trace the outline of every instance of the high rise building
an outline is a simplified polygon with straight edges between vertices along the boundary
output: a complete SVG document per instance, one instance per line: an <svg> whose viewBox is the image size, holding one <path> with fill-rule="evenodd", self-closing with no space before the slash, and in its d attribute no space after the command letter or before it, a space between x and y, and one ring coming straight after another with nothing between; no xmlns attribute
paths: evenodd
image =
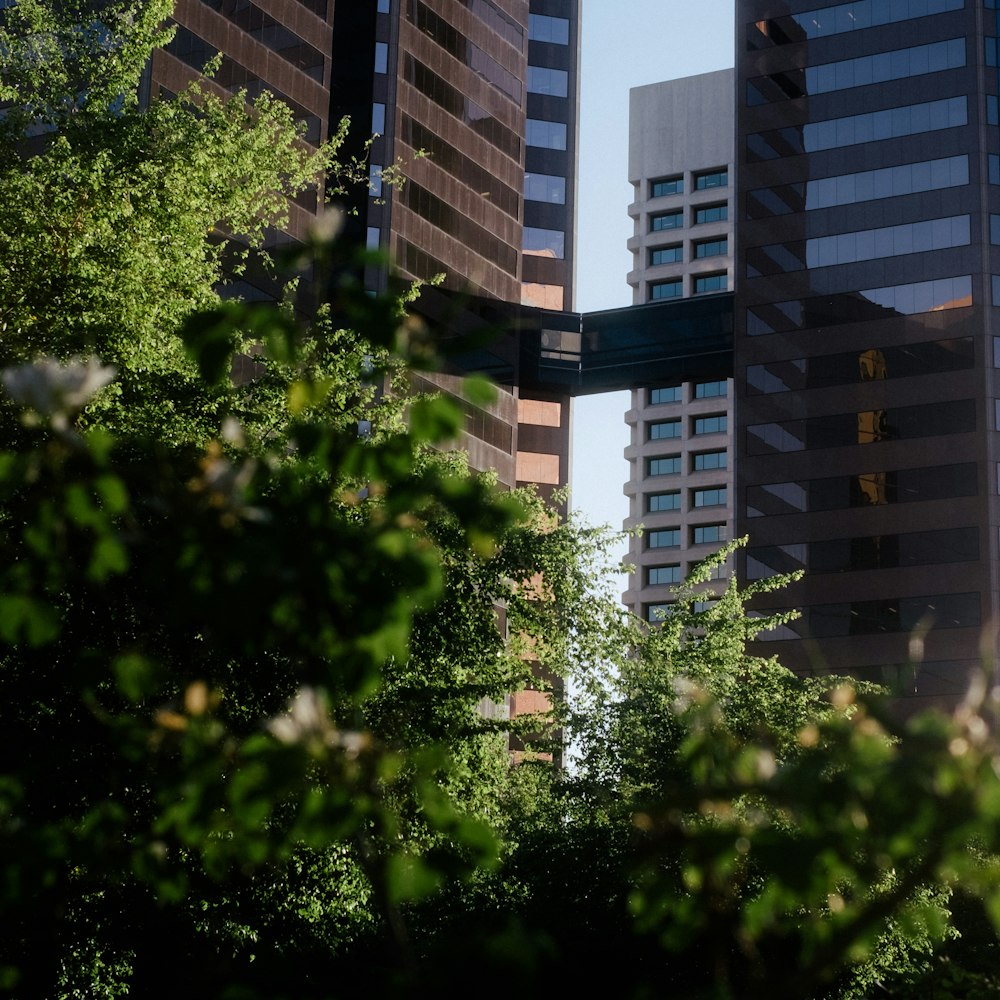
<svg viewBox="0 0 1000 1000"><path fill-rule="evenodd" d="M305 129L305 141L315 146L329 137L333 0L297 0L288 4L269 0L176 0L174 15L177 33L166 49L154 52L147 76L147 96L172 96L201 76L201 70L218 55L221 59L209 87L231 94L244 89L251 99L266 90L285 100ZM287 232L269 234L272 244L302 237L323 201L322 189L305 192L289 206L290 217ZM253 275L250 282L239 290L249 298L274 291L266 284L253 284Z"/></svg>
<svg viewBox="0 0 1000 1000"><path fill-rule="evenodd" d="M734 162L733 70L725 70L631 89L630 95L629 179L635 190L629 213L636 229L629 243L634 266L628 277L636 304L717 293L733 287ZM623 601L634 613L654 622L667 612L674 588L698 562L733 535L732 457L733 453L732 380L724 373L704 381L679 381L634 389L626 420L632 431L626 452L631 474L625 489L631 507L625 529L645 526L642 535L631 538L629 560L633 568Z"/></svg>
<svg viewBox="0 0 1000 1000"><path fill-rule="evenodd" d="M372 192L356 203L354 225L369 246L386 248L402 275L425 280L443 274L445 289L516 303L568 310L573 302L579 29L579 0L378 0L351 4L340 1L333 12L333 119L346 114L363 127L354 130L355 153L371 132ZM545 495L568 483L570 407L566 394L524 395L515 388L502 392L489 410L467 405L471 427L461 443L477 468L495 468L505 485L536 483ZM461 377L444 375L433 379L434 387L461 396ZM385 165L397 165L404 179L400 185L381 185L379 175ZM373 269L367 279L376 288L385 275Z"/></svg>
<svg viewBox="0 0 1000 1000"><path fill-rule="evenodd" d="M153 95L175 94L219 52L222 60L210 86L255 95L266 89L284 99L306 127L305 140L315 144L327 138L346 115L353 127L343 152L368 158L372 189L356 191L347 225L356 239L387 251L401 275L422 280L444 274L444 286L452 291L554 309L571 309L573 303L579 30L579 0L184 0L178 0L174 16L178 26L174 41L154 58L147 83ZM570 406L567 394L541 392L527 398L515 388L502 392L487 409L463 400L469 419L461 442L475 468L493 468L508 486L535 482L545 495L568 483ZM323 190L306 192L292 205L289 229L269 236L274 245L303 236L323 201ZM250 271L236 290L246 298L270 297L277 292L266 273ZM461 377L434 376L433 387L461 397ZM385 287L385 270L372 267L365 278L373 289ZM397 167L403 183L383 184L382 170Z"/></svg>
<svg viewBox="0 0 1000 1000"><path fill-rule="evenodd" d="M801 607L803 616L760 645L800 671L835 669L888 683L912 704L961 696L982 658L994 655L1000 572L998 492L1000 393L996 308L1000 299L1000 173L995 0L868 0L822 5L813 0L741 0L737 4L737 158L739 219L736 228L735 368L737 393L737 530L751 537L745 560L749 579L802 569L803 580L766 603Z"/></svg>
<svg viewBox="0 0 1000 1000"><path fill-rule="evenodd" d="M344 116L352 122L341 156L368 160L371 186L348 193L347 236L388 253L398 274L426 281L443 274L443 287L457 296L474 296L474 310L482 314L489 300L563 311L573 305L580 0L209 0L177 0L177 35L166 51L156 54L147 80L151 95L175 94L219 52L222 60L210 86L253 96L266 89L284 99L306 127L305 140L316 145L332 134ZM570 394L557 389L524 392L511 383L487 407L463 397L463 371L414 376L415 385L459 398L468 418L459 445L468 453L473 469L494 469L503 486L535 484L547 499L569 482ZM274 245L303 236L323 204L324 192L316 189L293 203L288 231L270 234ZM235 290L248 299L275 295L266 273L249 272ZM547 707L546 694L523 691L510 697L511 715ZM371 266L363 277L372 291L385 290L388 272ZM389 167L401 179L388 184L382 174ZM484 704L486 712L508 709Z"/></svg>

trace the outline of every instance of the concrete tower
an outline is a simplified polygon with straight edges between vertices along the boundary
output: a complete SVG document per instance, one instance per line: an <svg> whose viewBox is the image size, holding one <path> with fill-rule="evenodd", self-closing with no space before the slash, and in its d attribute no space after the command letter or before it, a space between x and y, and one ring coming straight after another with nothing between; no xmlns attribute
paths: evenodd
<svg viewBox="0 0 1000 1000"><path fill-rule="evenodd" d="M636 229L629 243L634 266L628 277L636 304L717 293L733 288L734 160L733 70L725 70L632 89L630 96L629 178L635 193L629 212ZM732 471L733 453L732 380L725 375L705 381L671 383L633 390L626 421L631 427L631 441L626 450L631 476L624 489L631 503L626 529L644 525L643 535L632 539L629 556L633 569L623 600L634 613L654 622L668 611L672 590L696 563L733 535Z"/></svg>

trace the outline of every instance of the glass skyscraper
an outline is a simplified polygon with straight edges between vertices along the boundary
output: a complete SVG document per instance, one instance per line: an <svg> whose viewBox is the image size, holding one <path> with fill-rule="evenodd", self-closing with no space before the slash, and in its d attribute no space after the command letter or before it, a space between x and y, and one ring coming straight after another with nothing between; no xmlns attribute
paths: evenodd
<svg viewBox="0 0 1000 1000"><path fill-rule="evenodd" d="M913 704L962 696L972 672L993 655L998 607L1000 360L996 303L1000 298L1000 174L995 0L868 0L820 5L814 0L740 0L737 4L737 175L735 373L737 396L737 531L751 536L743 569L750 580L802 569L803 579L765 603L802 608L802 617L759 645L796 669L844 671L885 682Z"/></svg>

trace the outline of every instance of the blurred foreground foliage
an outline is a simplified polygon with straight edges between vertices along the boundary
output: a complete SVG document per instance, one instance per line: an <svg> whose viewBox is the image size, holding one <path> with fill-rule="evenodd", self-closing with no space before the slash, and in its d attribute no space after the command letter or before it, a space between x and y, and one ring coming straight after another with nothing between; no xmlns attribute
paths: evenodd
<svg viewBox="0 0 1000 1000"><path fill-rule="evenodd" d="M152 996L298 998L476 993L533 996L611 981L618 996L752 997L985 996L997 993L995 925L1000 924L1000 754L989 725L997 700L984 679L955 713L897 721L874 691L840 678L802 678L745 652L748 638L779 621L750 618L735 580L711 607L703 603L711 560L679 590L673 615L652 629L626 617L597 581L607 535L559 520L530 492L503 493L447 450L463 419L454 400L407 396L404 372L433 362L433 334L402 312L397 298L370 298L353 277L363 265L320 236L290 264L329 300L307 324L293 308L221 300L222 265L259 246L294 195L336 167L334 146L311 152L281 102L220 99L204 88L141 108L133 99L151 49L165 42L169 3L90 3L22 1L6 10L1 123L0 359L0 991L18 998ZM573 684L573 699L554 708L574 765L562 771L545 762L552 726L515 767L507 750L504 696L538 680L532 664ZM465 392L482 400L489 389L474 379Z"/></svg>

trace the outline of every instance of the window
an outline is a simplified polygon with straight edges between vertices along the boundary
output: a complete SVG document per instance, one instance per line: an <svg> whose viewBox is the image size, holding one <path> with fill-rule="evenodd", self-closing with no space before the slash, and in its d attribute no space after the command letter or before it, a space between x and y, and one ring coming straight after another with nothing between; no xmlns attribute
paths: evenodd
<svg viewBox="0 0 1000 1000"><path fill-rule="evenodd" d="M975 463L962 464L908 469L876 468L864 473L826 478L760 485L747 487L747 518L781 514L836 510L977 496L977 467Z"/></svg>
<svg viewBox="0 0 1000 1000"><path fill-rule="evenodd" d="M966 65L965 38L960 37L918 46L868 55L835 62L806 66L804 73L801 69L756 78L747 82L747 105L752 106L810 95L814 95L933 73Z"/></svg>
<svg viewBox="0 0 1000 1000"><path fill-rule="evenodd" d="M653 423L648 425L648 440L657 440L677 438L681 437L682 432L680 419Z"/></svg>
<svg viewBox="0 0 1000 1000"><path fill-rule="evenodd" d="M655 301L655 300L682 297L683 293L683 284L681 278L671 280L651 283L649 287L649 299Z"/></svg>
<svg viewBox="0 0 1000 1000"><path fill-rule="evenodd" d="M950 371L966 370L973 367L975 354L972 338L956 338L945 340L887 346L861 353L857 351L815 356L811 358L786 359L771 364L748 366L746 370L748 395L759 395L860 383L878 379L888 379L941 374Z"/></svg>
<svg viewBox="0 0 1000 1000"><path fill-rule="evenodd" d="M970 245L970 216L958 215L872 229L841 233L787 243L753 247L747 252L747 277L793 272L798 270L832 266Z"/></svg>
<svg viewBox="0 0 1000 1000"><path fill-rule="evenodd" d="M655 566L647 568L647 585L651 586L675 584L681 582L681 568L679 564L670 564L668 565Z"/></svg>
<svg viewBox="0 0 1000 1000"><path fill-rule="evenodd" d="M845 290L845 294L793 300L769 304L763 315L747 309L747 331L750 336L856 322L865 316L857 310L868 302L903 315L908 315L966 307L973 304L971 276L966 275L921 282L866 289L852 292Z"/></svg>
<svg viewBox="0 0 1000 1000"><path fill-rule="evenodd" d="M566 178L561 176L537 173L526 173L524 184L524 199L555 204L565 204L566 196Z"/></svg>
<svg viewBox="0 0 1000 1000"><path fill-rule="evenodd" d="M377 7L377 11L380 13L390 13L390 0L378 0Z"/></svg>
<svg viewBox="0 0 1000 1000"><path fill-rule="evenodd" d="M702 206L696 209L695 216L695 225L714 222L725 221L728 219L728 205L725 203Z"/></svg>
<svg viewBox="0 0 1000 1000"><path fill-rule="evenodd" d="M707 416L695 418L693 422L693 433L697 435L727 432L727 416L723 414Z"/></svg>
<svg viewBox="0 0 1000 1000"><path fill-rule="evenodd" d="M648 392L648 401L650 405L678 402L682 401L683 397L682 385L650 389Z"/></svg>
<svg viewBox="0 0 1000 1000"><path fill-rule="evenodd" d="M535 14L529 14L529 40L539 41L566 45L569 41L569 22L566 18Z"/></svg>
<svg viewBox="0 0 1000 1000"><path fill-rule="evenodd" d="M371 130L374 135L383 135L385 132L386 116L386 105L383 103L372 103L372 119Z"/></svg>
<svg viewBox="0 0 1000 1000"><path fill-rule="evenodd" d="M375 49L374 72L381 74L387 73L388 57L388 47L387 43L381 42L375 42Z"/></svg>
<svg viewBox="0 0 1000 1000"><path fill-rule="evenodd" d="M381 234L379 227L367 227L366 232L366 248L369 250L378 250L380 244Z"/></svg>
<svg viewBox="0 0 1000 1000"><path fill-rule="evenodd" d="M680 209L672 212L660 213L650 217L650 230L653 232L669 230L683 227L683 213Z"/></svg>
<svg viewBox="0 0 1000 1000"><path fill-rule="evenodd" d="M567 149L567 127L565 123L528 118L526 122L526 144L535 147L562 150Z"/></svg>
<svg viewBox="0 0 1000 1000"><path fill-rule="evenodd" d="M695 175L695 190L704 190L728 186L728 173L727 168L715 171L702 173Z"/></svg>
<svg viewBox="0 0 1000 1000"><path fill-rule="evenodd" d="M714 451L698 453L693 456L692 471L705 471L722 469L726 469L728 464L726 451Z"/></svg>
<svg viewBox="0 0 1000 1000"><path fill-rule="evenodd" d="M671 177L658 179L651 181L650 188L650 197L654 198L679 194L683 194L684 190L684 181L681 175Z"/></svg>
<svg viewBox="0 0 1000 1000"><path fill-rule="evenodd" d="M749 454L769 454L842 447L896 440L907 440L944 435L970 433L976 430L976 413L973 399L963 399L885 409L855 411L825 416L747 426L747 446Z"/></svg>
<svg viewBox="0 0 1000 1000"><path fill-rule="evenodd" d="M565 232L525 226L523 230L523 239L522 246L524 253L529 255L542 256L558 259L563 259L565 254Z"/></svg>
<svg viewBox="0 0 1000 1000"><path fill-rule="evenodd" d="M729 567L724 563L715 565L711 567L709 575L709 580L717 580L728 579L730 575Z"/></svg>
<svg viewBox="0 0 1000 1000"><path fill-rule="evenodd" d="M694 243L694 255L695 259L702 259L717 256L724 256L728 254L728 237L722 237L717 239L698 242Z"/></svg>
<svg viewBox="0 0 1000 1000"><path fill-rule="evenodd" d="M208 61L217 55L217 49L189 30L178 26L173 39L168 45L166 50L199 73ZM258 77L244 66L228 56L223 56L216 81L232 94L243 88L248 91L250 97L259 94L264 85ZM302 138L311 145L318 145L321 128L321 122L318 115L312 113L272 86L270 89L273 95L286 103L295 118L306 126ZM247 10L258 10L253 4L247 3ZM284 58L291 54L290 49L280 54ZM298 65L298 58L288 60ZM306 65L315 66L309 58ZM312 52L321 55L316 49Z"/></svg>
<svg viewBox="0 0 1000 1000"><path fill-rule="evenodd" d="M523 282L521 288L521 300L522 304L550 310L562 311L564 307L565 291L564 286L559 285L533 282Z"/></svg>
<svg viewBox="0 0 1000 1000"><path fill-rule="evenodd" d="M397 139L415 150L424 150L438 167L488 198L499 210L514 219L520 218L523 194L503 182L443 138L416 121L406 113L401 113Z"/></svg>
<svg viewBox="0 0 1000 1000"><path fill-rule="evenodd" d="M509 274L516 275L518 268L518 254L514 248L474 221L451 202L445 200L411 179L399 189L397 196L400 202L416 214L468 246L473 246L483 256L492 260Z"/></svg>
<svg viewBox="0 0 1000 1000"><path fill-rule="evenodd" d="M681 543L681 533L680 528L670 528L650 531L647 535L647 549L668 548L679 548Z"/></svg>
<svg viewBox="0 0 1000 1000"><path fill-rule="evenodd" d="M728 380L718 380L708 382L696 383L694 395L696 399L708 398L727 397L728 393Z"/></svg>
<svg viewBox="0 0 1000 1000"><path fill-rule="evenodd" d="M967 99L962 96L821 121L799 126L752 134L747 137L747 160L753 162L854 145L962 126L968 123ZM998 98L991 96L995 107ZM991 99L987 96L987 112Z"/></svg>
<svg viewBox="0 0 1000 1000"><path fill-rule="evenodd" d="M808 617L807 629L814 637L869 635L910 632L920 627L922 621L933 620L935 629L979 627L981 620L980 599L978 593L952 593L922 597L895 597L838 604L814 605L803 609ZM790 624L793 632L800 624L796 622Z"/></svg>
<svg viewBox="0 0 1000 1000"><path fill-rule="evenodd" d="M648 476L656 476L678 474L681 472L681 459L680 455L675 455L648 459Z"/></svg>
<svg viewBox="0 0 1000 1000"><path fill-rule="evenodd" d="M702 294L728 290L728 282L726 273L717 273L706 275L696 276L694 284L694 294Z"/></svg>
<svg viewBox="0 0 1000 1000"><path fill-rule="evenodd" d="M649 265L652 266L683 262L683 253L681 244L677 244L666 247L652 248L649 253Z"/></svg>
<svg viewBox="0 0 1000 1000"><path fill-rule="evenodd" d="M808 551L806 565L810 573L839 573L868 569L939 565L974 561L980 557L979 533L977 527L960 527L899 534L839 538L823 540L800 546ZM775 561L773 548L767 547L762 550L760 561L766 563Z"/></svg>
<svg viewBox="0 0 1000 1000"><path fill-rule="evenodd" d="M786 44L794 40L822 37L958 9L964 7L964 0L895 0L891 4L882 0L851 0L851 2L755 22L748 25L748 40L752 48ZM987 0L985 7L993 7L993 0Z"/></svg>
<svg viewBox="0 0 1000 1000"><path fill-rule="evenodd" d="M696 613L703 613L707 611L718 603L718 599L709 599L692 602L692 611Z"/></svg>
<svg viewBox="0 0 1000 1000"><path fill-rule="evenodd" d="M692 528L692 544L718 544L727 541L727 533L725 524L713 524L696 526Z"/></svg>
<svg viewBox="0 0 1000 1000"><path fill-rule="evenodd" d="M672 612L673 604L668 602L646 605L645 612L647 621L654 624L663 622Z"/></svg>
<svg viewBox="0 0 1000 1000"><path fill-rule="evenodd" d="M223 3L219 0L202 0L257 41L264 45L317 81L322 82L324 67L323 54L256 4L245 0L239 4ZM327 0L305 0L303 5L325 20L327 15ZM0 9L10 5L8 0L0 0ZM378 68L379 54L376 48L376 71L385 72ZM220 76L225 77L227 72L221 69Z"/></svg>
<svg viewBox="0 0 1000 1000"><path fill-rule="evenodd" d="M727 488L723 486L692 491L692 506L696 508L714 506L724 506L727 502Z"/></svg>
<svg viewBox="0 0 1000 1000"><path fill-rule="evenodd" d="M562 70L528 65L527 92L566 98L568 92L568 73Z"/></svg>
<svg viewBox="0 0 1000 1000"><path fill-rule="evenodd" d="M753 191L748 194L747 217L755 219L858 203L932 190L961 186L969 183L969 163L967 154L891 166L878 169L838 175Z"/></svg>
<svg viewBox="0 0 1000 1000"><path fill-rule="evenodd" d="M652 513L675 510L681 509L681 498L679 490L667 493L653 494L647 496L647 512Z"/></svg>
<svg viewBox="0 0 1000 1000"><path fill-rule="evenodd" d="M405 53L402 78L449 114L469 124L481 138L516 161L520 159L522 148L522 135L505 125L502 121L471 99L468 93L452 85L411 54Z"/></svg>

